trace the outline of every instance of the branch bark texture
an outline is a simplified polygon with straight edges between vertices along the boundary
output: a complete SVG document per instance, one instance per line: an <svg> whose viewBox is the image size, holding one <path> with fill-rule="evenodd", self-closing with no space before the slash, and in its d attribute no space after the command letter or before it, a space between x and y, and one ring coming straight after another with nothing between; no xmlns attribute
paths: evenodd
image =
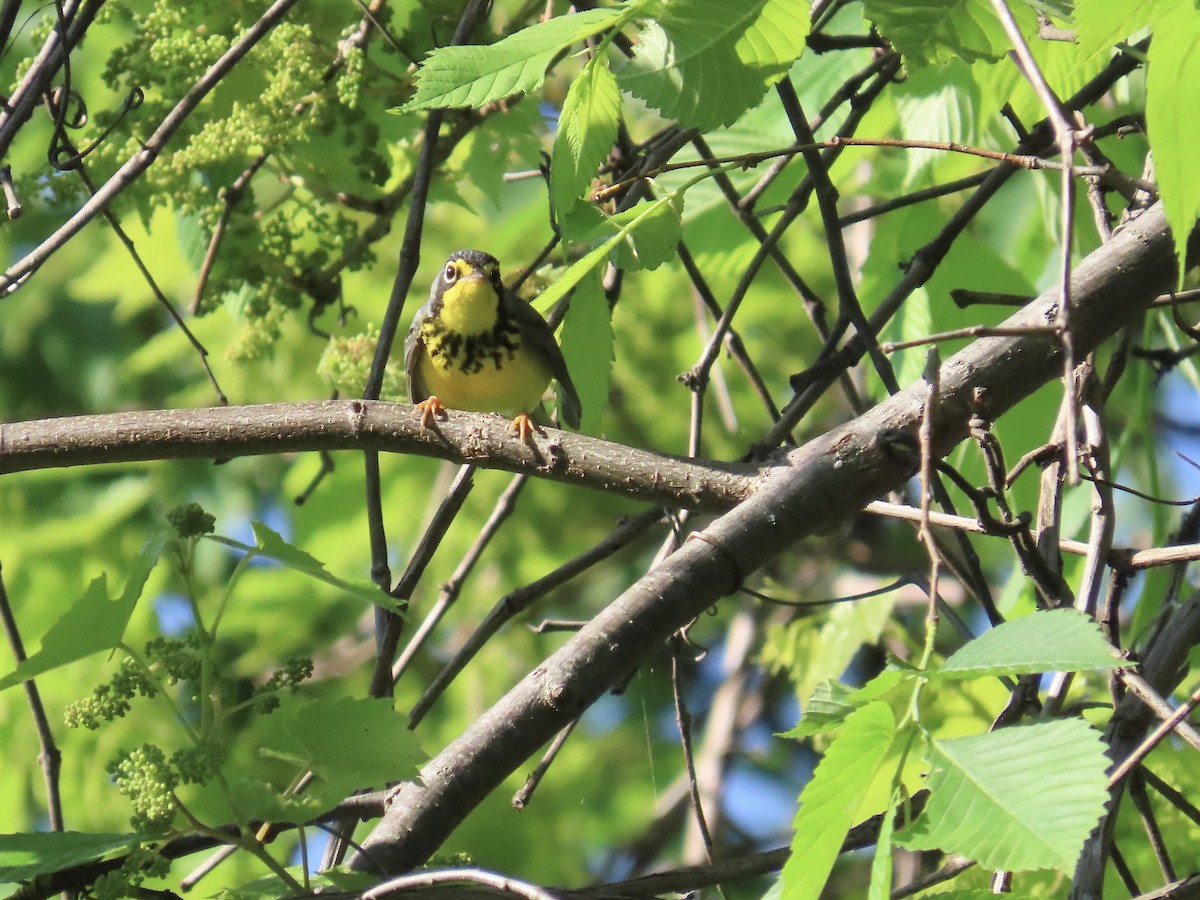
<svg viewBox="0 0 1200 900"><path fill-rule="evenodd" d="M350 865L366 871L405 872L426 860L475 806L553 735L592 704L673 633L739 586L742 580L798 540L824 530L912 476L918 461L916 436L926 384L913 385L855 419L776 460L760 488L639 580L519 683L422 769L420 781L402 786ZM1161 208L1156 204L1088 258L1073 272L1070 319L1075 351L1081 356L1137 317L1159 292L1172 286L1175 270L1172 245ZM993 420L1061 372L1061 341L1044 333L980 339L943 364L934 413L933 452L943 456L965 437L973 412ZM1009 328L1044 326L1058 319L1058 288L1043 294L1004 323Z"/></svg>
<svg viewBox="0 0 1200 900"><path fill-rule="evenodd" d="M0 475L29 470L181 458L221 459L299 451L370 450L431 456L462 464L468 463L582 485L651 502L696 509L725 510L749 497L762 481L764 467L696 461L551 429L531 448L510 435L508 420L498 416L451 411L446 420L427 430L420 427L417 413L411 405L376 401L347 400L174 410L135 411L0 424Z"/></svg>

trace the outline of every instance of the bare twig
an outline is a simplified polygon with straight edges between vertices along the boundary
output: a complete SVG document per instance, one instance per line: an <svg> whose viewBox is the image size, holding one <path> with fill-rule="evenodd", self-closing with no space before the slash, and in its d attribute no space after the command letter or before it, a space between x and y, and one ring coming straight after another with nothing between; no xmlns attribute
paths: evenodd
<svg viewBox="0 0 1200 900"><path fill-rule="evenodd" d="M457 884L477 884L530 900L560 900L558 895L529 883L480 869L470 868L431 870L390 879L361 894L362 900L382 900L395 894L408 893L418 888Z"/></svg>
<svg viewBox="0 0 1200 900"><path fill-rule="evenodd" d="M464 583L501 525L507 520L515 508L516 501L528 480L528 475L516 475L502 493L475 540L465 554L448 581L444 584L436 601L394 664L392 672L393 682L398 681L428 637L458 598Z"/></svg>
<svg viewBox="0 0 1200 900"><path fill-rule="evenodd" d="M555 737L537 765L527 778L525 782L512 798L512 805L515 809L522 810L527 806L534 792L576 726L580 720L576 719L566 725Z"/></svg>
<svg viewBox="0 0 1200 900"><path fill-rule="evenodd" d="M537 599L633 542L663 518L661 509L650 509L622 523L617 529L592 549L569 561L542 578L502 598L432 681L409 714L410 727L415 727L450 683L490 638L496 634L504 624L531 606Z"/></svg>
<svg viewBox="0 0 1200 900"><path fill-rule="evenodd" d="M59 784L59 774L61 766L61 753L58 748L35 681L30 679L23 682L23 687L38 738L39 746L38 762L42 770L46 796L48 821L51 831L59 832L65 829ZM27 658L21 637L2 576L0 576L0 621L15 661L19 664Z"/></svg>

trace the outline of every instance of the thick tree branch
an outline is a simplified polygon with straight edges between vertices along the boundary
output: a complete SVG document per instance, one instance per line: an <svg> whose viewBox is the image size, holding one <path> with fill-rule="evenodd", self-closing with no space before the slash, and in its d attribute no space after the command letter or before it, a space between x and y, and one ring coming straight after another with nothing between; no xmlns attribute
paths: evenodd
<svg viewBox="0 0 1200 900"><path fill-rule="evenodd" d="M423 768L420 781L402 786L350 865L368 871L405 872L428 858L472 809L548 739L595 701L673 633L740 585L743 579L801 538L820 532L910 478L916 466L916 436L925 386L917 383L850 422L790 452L755 493L661 563L607 607ZM1071 321L1076 352L1086 353L1134 318L1172 281L1175 270L1171 244L1161 207L1156 205L1089 257L1074 272ZM950 359L942 366L930 449L942 456L966 436L972 411L992 420L1061 372L1061 342L1043 333L980 339ZM1039 326L1056 319L1059 293L1053 288L1008 320L1006 326Z"/></svg>
<svg viewBox="0 0 1200 900"><path fill-rule="evenodd" d="M225 459L243 456L318 450L369 450L423 455L579 484L641 500L697 509L724 510L749 497L768 467L699 462L551 429L532 449L510 435L508 421L498 416L453 411L433 429L421 429L417 413L407 404L350 400L178 410L134 411L0 424L0 474L39 469L164 459L197 458Z"/></svg>

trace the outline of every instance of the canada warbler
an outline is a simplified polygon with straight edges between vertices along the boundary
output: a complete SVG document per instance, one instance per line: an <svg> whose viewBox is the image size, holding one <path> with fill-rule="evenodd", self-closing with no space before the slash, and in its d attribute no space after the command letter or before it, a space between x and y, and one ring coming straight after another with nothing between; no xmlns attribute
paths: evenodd
<svg viewBox="0 0 1200 900"><path fill-rule="evenodd" d="M526 443L537 428L529 413L538 408L552 377L557 380L564 419L573 429L580 426L580 402L563 357L548 324L535 309L503 286L496 257L478 250L459 250L451 255L434 281L427 302L417 311L405 342L405 365L409 398L420 410L422 428L447 408L495 412L514 416L513 431Z"/></svg>

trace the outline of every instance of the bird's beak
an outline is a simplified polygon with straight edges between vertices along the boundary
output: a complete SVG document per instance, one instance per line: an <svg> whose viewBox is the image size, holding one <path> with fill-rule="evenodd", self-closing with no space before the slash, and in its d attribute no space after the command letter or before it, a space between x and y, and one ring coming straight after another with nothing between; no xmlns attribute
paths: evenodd
<svg viewBox="0 0 1200 900"><path fill-rule="evenodd" d="M460 277L459 283L464 283L477 284L487 280L483 272L477 270L473 270L468 274Z"/></svg>

